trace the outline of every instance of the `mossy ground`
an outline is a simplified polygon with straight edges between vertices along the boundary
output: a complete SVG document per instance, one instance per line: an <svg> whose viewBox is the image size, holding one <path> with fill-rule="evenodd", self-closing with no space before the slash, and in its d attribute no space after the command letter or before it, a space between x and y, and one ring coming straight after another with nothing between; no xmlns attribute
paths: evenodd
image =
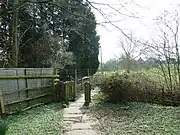
<svg viewBox="0 0 180 135"><path fill-rule="evenodd" d="M99 125L100 125L97 129L102 131L105 135L179 135L180 133L180 107L163 106L154 104L137 103L135 102L130 103L116 104L106 103L101 101L97 101L97 99L93 99L95 103L92 105L91 110L91 114L98 119L100 123ZM98 96L98 98L100 97L102 96Z"/></svg>
<svg viewBox="0 0 180 135"><path fill-rule="evenodd" d="M62 113L63 115L62 107L62 103L52 103L54 104L44 105L28 110L24 112L20 112L19 114L12 115L7 117L4 121L7 125L8 126L8 130L7 135L62 135Z"/></svg>

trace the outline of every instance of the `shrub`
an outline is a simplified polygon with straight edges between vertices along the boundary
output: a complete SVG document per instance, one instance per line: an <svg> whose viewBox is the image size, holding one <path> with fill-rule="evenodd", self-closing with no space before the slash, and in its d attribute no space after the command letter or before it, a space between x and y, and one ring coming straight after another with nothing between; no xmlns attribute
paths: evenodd
<svg viewBox="0 0 180 135"><path fill-rule="evenodd" d="M121 74L115 74L107 78L105 78L100 86L100 87L105 95L105 99L107 102L111 102L115 103L119 102L130 101L150 102L162 101L163 99L162 95L163 85L152 78L147 74L143 72L139 72L135 73L124 73L120 75Z"/></svg>

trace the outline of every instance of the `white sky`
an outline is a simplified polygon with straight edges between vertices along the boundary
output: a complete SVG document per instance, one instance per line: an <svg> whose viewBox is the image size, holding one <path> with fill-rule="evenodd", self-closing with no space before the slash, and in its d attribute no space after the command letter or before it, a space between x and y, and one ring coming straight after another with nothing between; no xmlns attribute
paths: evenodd
<svg viewBox="0 0 180 135"><path fill-rule="evenodd" d="M122 20L124 21L119 22L115 22L114 24L122 29L126 32L131 31L129 30L134 31L137 37L141 37L145 39L149 39L153 36L155 36L156 32L153 28L155 25L155 21L152 19L154 19L158 16L165 10L171 10L178 4L180 4L180 0L134 0L137 3L128 3L133 0L92 0L91 1L99 3L104 3L109 4L116 9L125 14L129 15L134 14L133 16L141 17L139 19L135 18L130 18L125 15L121 15L116 11L105 5L99 5L95 4L93 5L107 14L111 21ZM100 35L100 43L102 47L103 57L103 62L115 57L116 54L116 56L120 56L121 52L121 50L117 43L119 39L122 35L121 32L114 27L110 24L105 24L104 23L105 27L98 25L97 28L98 35ZM98 10L93 9L94 13L95 13L97 22L103 22L105 21L101 14L97 11ZM119 1L126 1L127 3L127 4L124 4L125 9L120 5ZM112 13L116 14L117 15L113 15Z"/></svg>

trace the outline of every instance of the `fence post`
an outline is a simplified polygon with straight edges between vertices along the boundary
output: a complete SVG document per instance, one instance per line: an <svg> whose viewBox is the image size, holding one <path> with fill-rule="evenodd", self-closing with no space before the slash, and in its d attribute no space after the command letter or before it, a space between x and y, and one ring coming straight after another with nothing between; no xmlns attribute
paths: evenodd
<svg viewBox="0 0 180 135"><path fill-rule="evenodd" d="M25 83L26 91L26 98L28 99L29 97L28 85L28 81L26 77L25 79ZM27 69L25 67L24 71L24 75L27 76ZM30 105L28 100L27 101L27 105L29 108Z"/></svg>
<svg viewBox="0 0 180 135"><path fill-rule="evenodd" d="M53 101L57 101L57 95L55 85L55 78L53 76L52 81L52 85L53 97ZM53 75L56 75L56 69L53 69Z"/></svg>
<svg viewBox="0 0 180 135"><path fill-rule="evenodd" d="M88 74L88 78L90 75L90 70L88 68L87 72Z"/></svg>
<svg viewBox="0 0 180 135"><path fill-rule="evenodd" d="M91 101L91 85L89 81L86 81L84 84L84 89L85 97L85 101L84 105L87 106L89 106L89 104Z"/></svg>
<svg viewBox="0 0 180 135"><path fill-rule="evenodd" d="M0 90L0 99L1 109L1 113L4 114L5 112L4 104L3 100L3 96L1 88Z"/></svg>
<svg viewBox="0 0 180 135"><path fill-rule="evenodd" d="M73 101L77 100L76 99L76 89L77 77L77 70L75 68L75 74L73 75L75 75L74 79L73 90Z"/></svg>
<svg viewBox="0 0 180 135"><path fill-rule="evenodd" d="M69 91L68 82L63 83L65 84L65 104L68 105L69 105Z"/></svg>
<svg viewBox="0 0 180 135"><path fill-rule="evenodd" d="M19 84L19 79L17 79L17 84L18 96L19 100L21 97L20 97ZM18 76L18 69L16 69L16 76Z"/></svg>
<svg viewBox="0 0 180 135"><path fill-rule="evenodd" d="M164 89L165 91L165 86L163 86L162 89L162 105L165 105L165 94Z"/></svg>

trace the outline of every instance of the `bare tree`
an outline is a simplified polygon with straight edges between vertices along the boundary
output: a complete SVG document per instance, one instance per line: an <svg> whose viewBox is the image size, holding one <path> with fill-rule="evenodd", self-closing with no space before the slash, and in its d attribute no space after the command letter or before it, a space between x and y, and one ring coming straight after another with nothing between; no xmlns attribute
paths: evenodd
<svg viewBox="0 0 180 135"><path fill-rule="evenodd" d="M122 57L120 57L126 61L126 68L128 73L130 73L130 71L132 68L132 61L139 57L142 53L143 48L142 50L141 45L139 41L140 40L138 40L134 37L133 36L132 31L129 35L128 33L128 38L126 37L120 39L119 41L119 45L123 51Z"/></svg>
<svg viewBox="0 0 180 135"><path fill-rule="evenodd" d="M165 85L166 85L168 90L172 93L174 89L180 86L180 65L179 38L178 40L179 32L179 27L180 15L176 9L172 12L163 11L165 12L155 20L157 20L157 25L158 31L156 31L160 33L157 38L156 36L154 39L153 38L151 43L146 42L146 43L143 44L148 47L150 51L150 54L152 54L156 56L159 60L159 64L165 81Z"/></svg>

